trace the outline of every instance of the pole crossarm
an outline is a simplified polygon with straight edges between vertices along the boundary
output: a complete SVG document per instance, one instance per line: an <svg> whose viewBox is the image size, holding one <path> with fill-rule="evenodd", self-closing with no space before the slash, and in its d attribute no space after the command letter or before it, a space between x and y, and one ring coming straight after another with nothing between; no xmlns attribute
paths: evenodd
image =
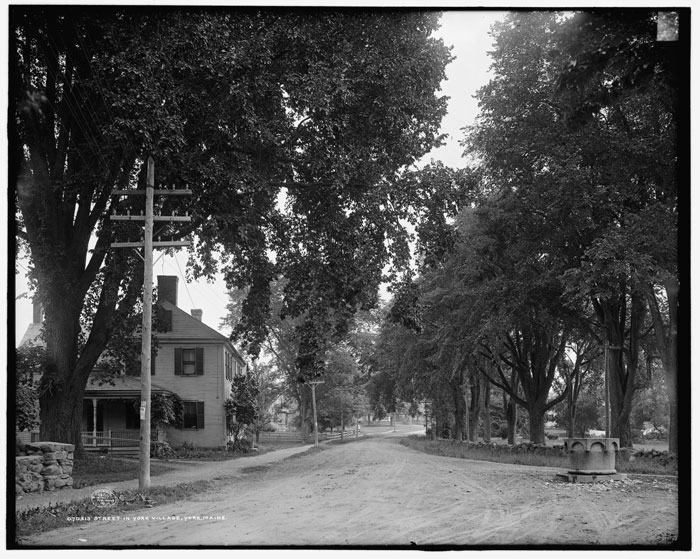
<svg viewBox="0 0 700 559"><path fill-rule="evenodd" d="M174 248L187 247L191 246L191 241L154 241L152 244L153 248ZM111 248L144 248L145 244L143 240L140 242L115 242L110 244Z"/></svg>
<svg viewBox="0 0 700 559"><path fill-rule="evenodd" d="M153 221L174 222L191 222L191 216L169 215L171 216L154 215L152 217ZM130 215L114 214L110 215L110 219L116 221L146 221L146 215Z"/></svg>
<svg viewBox="0 0 700 559"><path fill-rule="evenodd" d="M192 195L193 191L187 188L183 189L177 189L171 190L163 188L154 189L154 196L175 195ZM146 189L115 189L111 191L113 196L146 195Z"/></svg>

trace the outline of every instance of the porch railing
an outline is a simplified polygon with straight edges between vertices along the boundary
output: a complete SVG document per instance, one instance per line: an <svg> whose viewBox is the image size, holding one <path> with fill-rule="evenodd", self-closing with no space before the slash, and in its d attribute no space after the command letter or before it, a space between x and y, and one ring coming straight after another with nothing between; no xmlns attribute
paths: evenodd
<svg viewBox="0 0 700 559"><path fill-rule="evenodd" d="M139 447L140 434L139 430L108 430L106 431L83 431L81 434L84 448L116 448Z"/></svg>

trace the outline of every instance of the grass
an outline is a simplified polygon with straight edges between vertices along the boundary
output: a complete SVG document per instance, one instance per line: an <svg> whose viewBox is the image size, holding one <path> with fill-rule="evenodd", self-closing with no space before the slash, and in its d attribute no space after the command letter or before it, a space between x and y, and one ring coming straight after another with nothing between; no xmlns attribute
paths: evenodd
<svg viewBox="0 0 700 559"><path fill-rule="evenodd" d="M137 478L139 474L139 465L138 461L107 456L97 456L89 454L83 458L75 459L72 475L74 488L84 487L114 482L131 480ZM154 460L151 464L151 476L157 476L174 469Z"/></svg>
<svg viewBox="0 0 700 559"><path fill-rule="evenodd" d="M126 513L182 500L198 493L204 492L215 484L211 481L197 481L170 486L154 486L143 492L136 490L127 490L116 493L118 501L110 508L98 507L88 498L68 503L57 503L52 505L32 508L16 513L15 533L17 538L17 543L21 545L21 538L34 534L87 522L95 517L114 516L122 516Z"/></svg>
<svg viewBox="0 0 700 559"><path fill-rule="evenodd" d="M98 507L88 498L67 503L56 503L29 509L16 513L15 531L19 546L22 538L34 534L88 522L95 517L114 516L123 516L131 512L179 501L217 487L217 482L211 479L166 486L154 486L142 492L135 490L126 490L115 493L119 501L111 508ZM103 457L88 456L86 460L75 460L73 472L80 471L82 481L93 479L97 483L112 482L124 479L133 479L138 476L138 461ZM199 459L204 460L206 456L215 461L217 454L216 449L198 449ZM264 465L245 468L241 472L252 474L266 472L271 466ZM320 452L324 449L311 447L302 453L285 458L284 461ZM155 469L160 469L160 473L172 469L160 463L151 462L151 475ZM217 453L228 455L228 459L237 458L248 454L227 452L223 450ZM276 445L263 448L260 452L266 452L280 448ZM285 447L299 445L281 445ZM121 472L130 472L128 475Z"/></svg>
<svg viewBox="0 0 700 559"><path fill-rule="evenodd" d="M512 453L486 448L469 448L466 444L445 440L431 440L424 436L413 435L399 441L405 446L424 452L437 455L466 459L517 464L532 466L561 468L566 469L570 466L568 457L551 455L537 454L525 452L521 453ZM649 474L662 475L677 475L677 465L675 461L664 463L663 461L644 458L640 458L630 461L621 455L616 462L616 470L621 473Z"/></svg>
<svg viewBox="0 0 700 559"><path fill-rule="evenodd" d="M223 461L235 459L247 456L264 454L275 450L297 446L302 446L302 443L292 443L288 444L282 443L273 443L275 444L257 445L257 450L252 450L244 451L240 450L232 451L221 448L189 447L179 447L173 448L174 454L162 460L211 461Z"/></svg>

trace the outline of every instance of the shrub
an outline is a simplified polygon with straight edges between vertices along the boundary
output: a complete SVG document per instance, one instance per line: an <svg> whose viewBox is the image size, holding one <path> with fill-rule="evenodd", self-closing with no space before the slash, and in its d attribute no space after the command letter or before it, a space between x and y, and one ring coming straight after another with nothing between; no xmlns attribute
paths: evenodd
<svg viewBox="0 0 700 559"><path fill-rule="evenodd" d="M175 456L176 452L172 448L167 442L155 442L151 444L151 449L150 454L151 458L171 458Z"/></svg>

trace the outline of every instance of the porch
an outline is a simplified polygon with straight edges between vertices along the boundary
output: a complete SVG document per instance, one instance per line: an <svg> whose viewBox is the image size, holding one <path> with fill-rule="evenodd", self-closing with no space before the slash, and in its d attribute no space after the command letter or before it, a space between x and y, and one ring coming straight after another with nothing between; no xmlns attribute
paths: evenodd
<svg viewBox="0 0 700 559"><path fill-rule="evenodd" d="M140 428L139 405L141 390L139 377L122 376L112 380L112 384L102 384L92 381L87 386L84 399L81 435L83 446L86 450L116 452L137 452L140 444ZM152 393L164 393L169 392L152 384Z"/></svg>

